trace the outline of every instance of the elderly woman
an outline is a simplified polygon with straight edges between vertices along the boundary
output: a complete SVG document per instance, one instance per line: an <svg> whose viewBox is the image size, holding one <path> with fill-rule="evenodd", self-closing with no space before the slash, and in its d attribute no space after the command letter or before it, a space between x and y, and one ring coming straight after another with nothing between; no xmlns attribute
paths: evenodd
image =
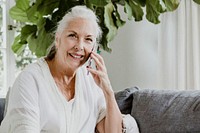
<svg viewBox="0 0 200 133"><path fill-rule="evenodd" d="M109 80L104 62L101 56L92 51L101 35L101 31L95 14L84 6L75 6L63 18L59 23L55 35L55 40L49 54L45 57L41 58L35 63L31 64L19 75L10 91L7 112L0 129L0 133L94 133L95 131L101 133L122 133L123 127L122 121L123 119L116 102L112 88ZM92 58L96 67L95 69L87 65L88 58Z"/></svg>

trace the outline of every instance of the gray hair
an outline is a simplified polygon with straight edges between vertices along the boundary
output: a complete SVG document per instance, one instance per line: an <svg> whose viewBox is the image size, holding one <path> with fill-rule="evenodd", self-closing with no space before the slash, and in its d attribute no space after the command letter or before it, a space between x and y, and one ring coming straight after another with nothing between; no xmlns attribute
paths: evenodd
<svg viewBox="0 0 200 133"><path fill-rule="evenodd" d="M68 26L69 22L76 18L81 18L89 20L93 22L96 28L95 27L96 31L96 40L99 41L102 35L102 31L99 25L98 26L99 21L97 17L93 11L85 6L79 6L81 5L77 6L76 6L70 9L65 15L58 23L57 28L55 31L55 33L62 33L64 29ZM55 43L55 41L52 45L50 50L47 56L47 59L52 60L54 57L56 53Z"/></svg>

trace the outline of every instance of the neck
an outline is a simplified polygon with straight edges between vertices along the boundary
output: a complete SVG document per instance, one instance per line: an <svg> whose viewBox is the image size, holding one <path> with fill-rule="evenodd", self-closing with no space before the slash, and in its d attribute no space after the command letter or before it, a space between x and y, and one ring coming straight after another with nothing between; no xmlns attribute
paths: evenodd
<svg viewBox="0 0 200 133"><path fill-rule="evenodd" d="M73 71L68 71L61 68L63 67L57 67L59 66L63 66L61 65L57 64L55 60L51 60L51 61L46 60L48 64L50 71L54 79L56 84L60 90L61 92L65 97L68 101L74 98L75 92L75 72Z"/></svg>
<svg viewBox="0 0 200 133"><path fill-rule="evenodd" d="M74 78L75 76L76 71L70 70L69 68L69 70L65 68L61 65L57 61L53 59L54 60L46 60L49 67L50 71L52 75L55 80L55 81L62 82L68 85Z"/></svg>

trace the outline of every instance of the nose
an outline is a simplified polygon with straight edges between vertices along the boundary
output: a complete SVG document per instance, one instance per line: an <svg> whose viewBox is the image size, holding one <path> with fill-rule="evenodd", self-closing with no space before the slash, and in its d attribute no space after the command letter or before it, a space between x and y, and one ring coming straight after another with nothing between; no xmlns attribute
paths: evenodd
<svg viewBox="0 0 200 133"><path fill-rule="evenodd" d="M80 41L73 47L78 51L82 51L84 47L84 43L81 41Z"/></svg>

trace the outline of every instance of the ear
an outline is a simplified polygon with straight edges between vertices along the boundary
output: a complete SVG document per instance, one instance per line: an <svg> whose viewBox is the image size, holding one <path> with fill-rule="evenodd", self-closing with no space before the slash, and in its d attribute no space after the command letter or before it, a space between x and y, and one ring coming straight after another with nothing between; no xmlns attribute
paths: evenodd
<svg viewBox="0 0 200 133"><path fill-rule="evenodd" d="M60 43L60 34L58 33L56 33L55 38L55 46L57 47Z"/></svg>

